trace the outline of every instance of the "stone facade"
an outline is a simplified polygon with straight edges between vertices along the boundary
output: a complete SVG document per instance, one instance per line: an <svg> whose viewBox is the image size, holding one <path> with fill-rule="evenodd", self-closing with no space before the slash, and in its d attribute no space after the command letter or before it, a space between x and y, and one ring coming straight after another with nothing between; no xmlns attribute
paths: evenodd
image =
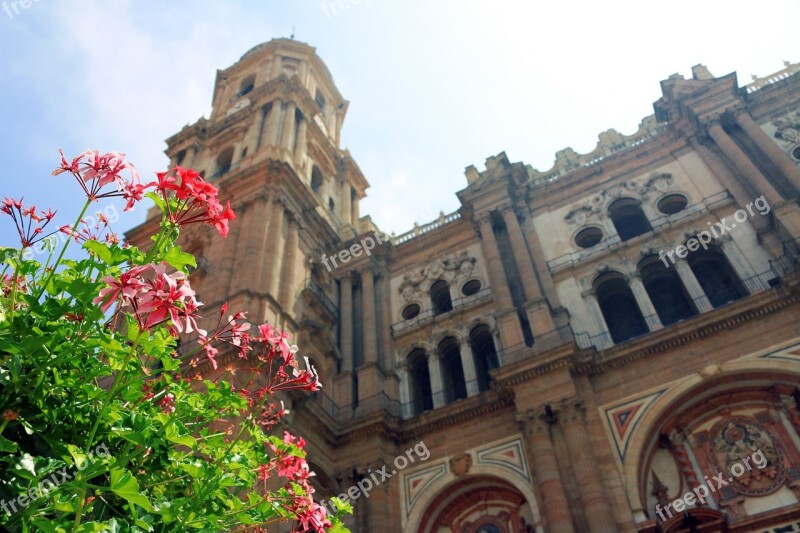
<svg viewBox="0 0 800 533"><path fill-rule="evenodd" d="M232 202L237 218L227 239L196 225L181 235L183 247L199 258L191 280L209 310L227 300L231 309L246 309L252 322L268 321L289 332L320 373L324 392L285 398L292 413L286 423L308 440L320 498L343 493L367 479L376 486L353 502L352 531L427 532L799 531L800 525L800 278L797 268L800 231L800 77L797 64L740 88L735 74L714 78L703 65L693 67L693 80L675 74L661 83L663 95L634 135L602 132L597 149L583 156L568 148L557 153L554 168L541 172L499 154L487 159L484 171L468 166L459 210L399 236L384 235L358 208L369 184L348 152L340 148L340 132L348 106L313 47L280 38L254 47L232 66L217 73L212 113L167 140L170 161L202 171ZM672 502L721 473L732 480L685 508ZM156 218L128 232L128 239L145 247ZM765 464L734 476L743 461L761 451ZM217 373L240 363L234 354L226 355ZM212 378L216 374L201 361L197 370Z"/></svg>

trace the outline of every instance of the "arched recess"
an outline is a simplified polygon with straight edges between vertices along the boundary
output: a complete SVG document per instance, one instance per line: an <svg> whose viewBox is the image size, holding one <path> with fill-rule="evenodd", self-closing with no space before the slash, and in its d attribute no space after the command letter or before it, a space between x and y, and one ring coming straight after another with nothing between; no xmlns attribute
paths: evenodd
<svg viewBox="0 0 800 533"><path fill-rule="evenodd" d="M418 533L436 533L443 531L478 533L482 527L493 526L502 533L515 533L528 530L533 531L540 520L538 508L530 488L506 472L496 472L476 464L471 469L470 475L465 477L457 477L451 473L444 477L427 491L431 496L416 506L403 530Z"/></svg>
<svg viewBox="0 0 800 533"><path fill-rule="evenodd" d="M467 391L464 371L461 356L459 342L454 336L448 336L439 343L438 348L438 352L441 366L445 398L444 399L445 403L450 403L459 399L463 399L467 397Z"/></svg>
<svg viewBox="0 0 800 533"><path fill-rule="evenodd" d="M614 343L620 343L637 336L642 335L648 332L648 328L637 302L624 276L617 272L608 272L598 277L593 284L598 303L612 339Z"/></svg>
<svg viewBox="0 0 800 533"><path fill-rule="evenodd" d="M734 481L712 492L708 498L714 502L699 509L689 504L689 513L700 527L763 513L768 517L762 529L767 529L770 513L777 518L781 514L774 510L786 505L786 501L800 501L800 482L791 479L789 465L798 465L800 451L795 443L800 441L800 413L790 397L800 382L800 370L794 361L764 358L753 358L709 368L682 381L654 402L630 440L624 466L624 476L628 498L636 521L645 531L645 522L655 520L661 524L662 531L680 531L681 513L662 512L664 520L660 519L655 506L673 501L700 484L708 484L714 476L735 477ZM763 469L757 468L751 454L760 448L770 460ZM732 464L751 464L739 477L731 476ZM705 512L716 508L722 513Z"/></svg>
<svg viewBox="0 0 800 533"><path fill-rule="evenodd" d="M649 220L643 211L638 200L631 198L620 198L608 206L608 213L619 236L622 241L626 241L640 235L652 230Z"/></svg>
<svg viewBox="0 0 800 533"><path fill-rule="evenodd" d="M472 329L469 333L470 345L475 364L476 377L478 384L478 389L482 392L488 390L491 379L489 372L499 366L498 356L491 330L486 324L479 324Z"/></svg>
<svg viewBox="0 0 800 533"><path fill-rule="evenodd" d="M711 304L716 308L747 295L747 293L722 250L715 246L709 246L708 250L698 250L689 254L687 261Z"/></svg>
<svg viewBox="0 0 800 533"><path fill-rule="evenodd" d="M433 401L430 375L428 365L428 358L426 352L420 348L415 348L408 356L409 375L411 382L410 392L413 409L413 414L420 414L425 411L433 409Z"/></svg>
<svg viewBox="0 0 800 533"><path fill-rule="evenodd" d="M638 265L638 269L643 284L663 325L667 326L695 315L697 312L676 270L665 266L663 262L655 254L642 259Z"/></svg>

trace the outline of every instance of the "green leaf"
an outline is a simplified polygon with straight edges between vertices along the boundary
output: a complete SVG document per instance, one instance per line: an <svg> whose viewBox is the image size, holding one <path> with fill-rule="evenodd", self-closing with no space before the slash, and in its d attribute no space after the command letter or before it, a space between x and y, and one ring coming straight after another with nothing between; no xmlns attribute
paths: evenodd
<svg viewBox="0 0 800 533"><path fill-rule="evenodd" d="M111 250L107 244L94 240L88 240L84 243L83 247L93 253L103 262L107 264L112 264L112 254Z"/></svg>
<svg viewBox="0 0 800 533"><path fill-rule="evenodd" d="M17 451L17 443L9 440L1 436L0 437L0 452L13 453Z"/></svg>
<svg viewBox="0 0 800 533"><path fill-rule="evenodd" d="M181 250L180 246L176 246L169 249L164 258L167 263L177 270L186 272L186 265L196 267L196 262L194 256Z"/></svg>
<svg viewBox="0 0 800 533"><path fill-rule="evenodd" d="M179 435L175 424L168 426L165 432L165 437L170 441L174 443L184 445L193 448L196 444L196 440L188 434L183 435Z"/></svg>
<svg viewBox="0 0 800 533"><path fill-rule="evenodd" d="M110 470L111 484L111 490L119 496L132 504L138 505L149 512L153 512L153 508L148 499L142 494L139 491L138 483L129 471L119 468L114 468Z"/></svg>

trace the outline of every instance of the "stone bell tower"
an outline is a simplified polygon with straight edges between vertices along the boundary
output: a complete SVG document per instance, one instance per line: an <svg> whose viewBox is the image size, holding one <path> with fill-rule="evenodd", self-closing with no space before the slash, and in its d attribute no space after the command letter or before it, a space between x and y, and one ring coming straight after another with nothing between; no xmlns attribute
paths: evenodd
<svg viewBox="0 0 800 533"><path fill-rule="evenodd" d="M348 104L335 85L329 71L311 46L289 39L276 39L255 46L228 68L217 71L210 118L201 118L167 140L170 167L177 165L196 169L211 183L221 189L221 198L230 200L237 217L226 240L201 225L188 226L180 237L183 248L198 257L198 268L190 279L209 310L227 300L231 310L244 309L253 323L269 322L291 333L323 375L337 372L338 283L315 259L324 251L334 251L359 232L359 203L369 185L347 150L340 149L340 134ZM158 220L152 218L127 234L132 241L141 244Z"/></svg>

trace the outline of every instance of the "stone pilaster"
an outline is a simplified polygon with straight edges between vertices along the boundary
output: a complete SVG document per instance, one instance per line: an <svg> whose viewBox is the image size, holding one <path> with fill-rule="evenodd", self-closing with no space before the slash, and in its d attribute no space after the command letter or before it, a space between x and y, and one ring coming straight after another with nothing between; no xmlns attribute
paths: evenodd
<svg viewBox="0 0 800 533"><path fill-rule="evenodd" d="M348 271L340 280L340 326L341 330L340 339L340 350L342 358L341 368L342 372L349 372L353 370L353 326L352 277Z"/></svg>
<svg viewBox="0 0 800 533"><path fill-rule="evenodd" d="M737 123L745 133L772 162L777 165L783 174L799 193L800 191L800 169L794 164L786 153L777 146L753 119L747 111L742 109L736 114L735 118Z"/></svg>
<svg viewBox="0 0 800 533"><path fill-rule="evenodd" d="M655 331L663 328L663 325L652 302L649 295L646 290L640 277L637 272L628 277L629 285L640 309L644 316L646 322L650 331Z"/></svg>
<svg viewBox="0 0 800 533"><path fill-rule="evenodd" d="M279 292L280 275L283 268L283 263L286 243L283 235L285 220L285 214L284 199L278 199L276 198L272 205L272 217L269 226L273 244L271 256L272 260L269 265L270 273L269 292L277 301ZM251 226L248 223L246 227Z"/></svg>
<svg viewBox="0 0 800 533"><path fill-rule="evenodd" d="M298 245L299 221L295 215L292 215L288 223L288 233L286 243L284 250L284 259L283 272L281 276L280 295L279 302L285 312L290 312L294 301L293 297L296 293L294 285L296 256L299 252Z"/></svg>
<svg viewBox="0 0 800 533"><path fill-rule="evenodd" d="M559 418L566 440L572 465L578 486L584 511L592 533L598 532L605 532L612 533L618 530L608 499L595 463L585 426L585 407L582 401L575 399L562 402Z"/></svg>
<svg viewBox="0 0 800 533"><path fill-rule="evenodd" d="M516 213L511 206L502 209L502 213L508 232L515 261L518 267L525 294L529 303L525 306L534 336L548 333L554 329L554 325L547 302L543 297L542 290L533 267L526 243Z"/></svg>
<svg viewBox="0 0 800 533"><path fill-rule="evenodd" d="M307 129L308 125L306 117L302 117L298 123L297 128L296 140L294 148L294 157L299 169L304 169L306 153L307 153Z"/></svg>
<svg viewBox="0 0 800 533"><path fill-rule="evenodd" d="M544 414L537 414L528 409L527 413L517 414L516 418L523 433L526 437L533 463L533 472L541 500L539 507L544 517L546 531L558 533L574 533L574 528L558 467L555 451L550 432L550 425L556 421Z"/></svg>
<svg viewBox="0 0 800 533"><path fill-rule="evenodd" d="M261 145L272 146L276 146L278 143L279 127L283 109L283 105L281 100L277 99L272 102L272 106L268 114L264 132L261 142Z"/></svg>
<svg viewBox="0 0 800 533"><path fill-rule="evenodd" d="M296 104L292 101L288 101L285 106L284 117L281 134L280 146L292 153L296 133L295 129L296 121Z"/></svg>
<svg viewBox="0 0 800 533"><path fill-rule="evenodd" d="M688 293L700 313L706 312L714 309L704 291L691 268L686 261L679 261L674 264L676 271Z"/></svg>
<svg viewBox="0 0 800 533"><path fill-rule="evenodd" d="M445 403L443 381L440 360L438 353L428 353L427 361L429 372L434 408L442 407Z"/></svg>
<svg viewBox="0 0 800 533"><path fill-rule="evenodd" d="M377 317L375 307L374 273L370 265L360 271L363 316L362 325L364 353L364 364L375 364L377 361L377 353L378 349L377 340Z"/></svg>
<svg viewBox="0 0 800 533"><path fill-rule="evenodd" d="M460 342L459 351L466 384L467 394L469 397L479 393L475 363L475 359L476 355L472 351L467 338L462 338Z"/></svg>

